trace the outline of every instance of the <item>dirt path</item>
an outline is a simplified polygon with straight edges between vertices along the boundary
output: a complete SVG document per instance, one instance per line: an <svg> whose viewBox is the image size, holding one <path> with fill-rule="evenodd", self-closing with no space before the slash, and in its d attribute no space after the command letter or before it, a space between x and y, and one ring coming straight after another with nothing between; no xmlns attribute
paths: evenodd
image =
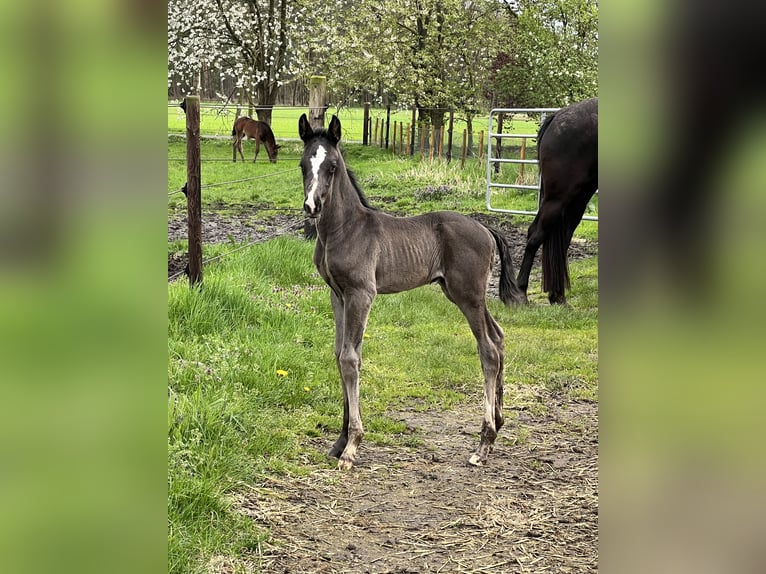
<svg viewBox="0 0 766 574"><path fill-rule="evenodd" d="M240 510L271 532L271 538L253 553L250 564L256 571L286 573L333 573L520 572L597 572L597 448L597 406L592 403L576 403L570 406L549 402L546 415L535 417L528 412L509 409L509 424L503 429L486 468L473 468L465 462L477 443L479 403L447 412L389 412L390 417L407 423L408 431L420 438L424 445L412 448L362 444L358 466L349 472L318 470L308 477L268 479L251 495L238 500ZM309 441L306 446L326 453L334 437Z"/></svg>

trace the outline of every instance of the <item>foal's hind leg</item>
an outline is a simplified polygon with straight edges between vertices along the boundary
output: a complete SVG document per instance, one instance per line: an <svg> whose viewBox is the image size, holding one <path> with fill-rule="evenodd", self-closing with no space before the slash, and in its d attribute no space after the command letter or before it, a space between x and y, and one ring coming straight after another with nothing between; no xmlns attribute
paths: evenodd
<svg viewBox="0 0 766 574"><path fill-rule="evenodd" d="M504 423L502 411L503 375L503 336L502 331L483 304L481 310L472 317L466 314L470 325L477 340L478 350L485 380L484 393L485 410L483 419L480 444L476 452L469 458L469 463L473 465L482 465L486 463L488 455L492 448L500 428Z"/></svg>
<svg viewBox="0 0 766 574"><path fill-rule="evenodd" d="M255 143L255 150L253 162L256 162L258 153L259 153L260 141L261 140L256 138Z"/></svg>
<svg viewBox="0 0 766 574"><path fill-rule="evenodd" d="M502 330L487 310L484 292L484 284L477 283L473 290L470 284L461 284L460 279L456 277L452 287L445 282L439 283L448 299L457 305L466 318L477 342L477 346L484 377L484 401L485 409L483 419L480 444L476 452L469 458L469 463L477 466L485 464L500 428L504 422L502 411L504 356L504 335Z"/></svg>

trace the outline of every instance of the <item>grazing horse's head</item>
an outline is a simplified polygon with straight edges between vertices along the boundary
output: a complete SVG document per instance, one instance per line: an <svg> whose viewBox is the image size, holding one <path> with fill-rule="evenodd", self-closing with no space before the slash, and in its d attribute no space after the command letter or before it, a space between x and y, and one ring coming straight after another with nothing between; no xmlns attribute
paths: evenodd
<svg viewBox="0 0 766 574"><path fill-rule="evenodd" d="M277 163L278 157L278 151L282 146L273 142L272 144L266 144L267 152L269 156L269 161L272 163Z"/></svg>
<svg viewBox="0 0 766 574"><path fill-rule="evenodd" d="M329 198L337 166L342 160L337 146L341 136L341 127L339 119L334 114L327 130L321 129L313 130L305 114L299 118L299 134L304 143L304 151L300 164L303 176L304 192L304 210L309 217L315 218L319 216L323 205Z"/></svg>

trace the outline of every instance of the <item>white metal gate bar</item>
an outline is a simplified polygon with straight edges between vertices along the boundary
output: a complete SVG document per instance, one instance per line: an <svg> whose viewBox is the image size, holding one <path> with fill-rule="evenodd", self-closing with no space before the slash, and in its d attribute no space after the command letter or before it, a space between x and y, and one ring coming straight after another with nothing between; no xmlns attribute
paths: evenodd
<svg viewBox="0 0 766 574"><path fill-rule="evenodd" d="M540 193L539 170L537 185L511 184L496 183L492 182L492 174L493 164L509 163L516 164L538 164L538 160L506 158L492 158L492 144L493 138L510 139L537 139L537 133L533 134L493 133L493 115L500 113L508 113L512 114L523 113L538 113L545 114L557 111L561 108L495 108L489 111L487 145L486 206L489 211L508 213L519 215L537 215L537 211L512 210L494 207L491 205L492 188L506 189L511 188L537 191L537 204L540 205ZM582 220L598 221L598 217L584 215Z"/></svg>

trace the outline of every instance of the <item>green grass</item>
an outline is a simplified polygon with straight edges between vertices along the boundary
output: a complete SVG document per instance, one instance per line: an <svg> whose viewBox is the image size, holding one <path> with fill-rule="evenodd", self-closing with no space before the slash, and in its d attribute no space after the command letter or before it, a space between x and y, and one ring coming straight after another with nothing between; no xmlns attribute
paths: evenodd
<svg viewBox="0 0 766 574"><path fill-rule="evenodd" d="M168 513L169 573L203 572L212 557L245 555L270 535L233 507L237 495L262 482L265 475L328 472L336 465L306 443L313 436L333 440L341 429L342 395L332 350L334 326L327 288L312 267L312 242L283 237L236 252L205 266L204 287L191 289L183 279L168 285ZM372 309L364 343L361 393L368 443L416 447L419 440L385 414L391 408L443 409L482 396L482 380L475 342L461 313L434 285L408 292L378 297ZM506 308L493 298L489 308L506 332L506 404L544 413L539 396L552 394L565 400L597 400L598 261L595 257L571 263L572 291L567 295L572 308L551 307L534 280L529 293L532 305L519 309ZM421 162L416 158L396 158L378 148L346 144L346 159L373 203L389 211L417 213L439 209L484 213L484 169L475 158L465 165ZM202 140L202 185L266 175L260 179L203 188L203 209L253 214L254 219L264 218L257 206L301 207L302 196L298 165L300 142L285 142L278 163L231 163L231 145L229 141ZM184 161L168 161L168 191L178 190L185 180ZM168 197L169 215L181 216L186 198L177 194ZM168 158L185 158L185 142L170 140ZM597 224L584 222L575 235L597 239ZM230 250L232 245L205 245L205 259ZM448 186L446 196L429 196L427 187ZM168 243L169 252L186 249L184 240ZM526 430L520 426L513 440L524 442ZM526 199L517 197L512 204L521 206ZM518 218L524 228L531 218Z"/></svg>

